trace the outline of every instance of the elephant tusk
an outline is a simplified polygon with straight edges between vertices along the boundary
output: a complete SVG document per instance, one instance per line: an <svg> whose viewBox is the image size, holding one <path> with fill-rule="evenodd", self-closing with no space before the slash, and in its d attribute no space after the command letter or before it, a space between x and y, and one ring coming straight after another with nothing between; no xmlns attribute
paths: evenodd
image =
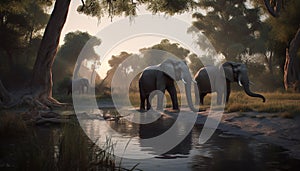
<svg viewBox="0 0 300 171"><path fill-rule="evenodd" d="M242 84L240 80L239 79L238 83L242 88Z"/></svg>
<svg viewBox="0 0 300 171"><path fill-rule="evenodd" d="M239 86L243 87L241 86L243 86L241 82L241 75L239 75L238 78L238 82Z"/></svg>
<svg viewBox="0 0 300 171"><path fill-rule="evenodd" d="M250 83L249 81L250 85L256 85L254 83L250 81Z"/></svg>
<svg viewBox="0 0 300 171"><path fill-rule="evenodd" d="M184 84L188 84L187 83L182 77L182 81Z"/></svg>

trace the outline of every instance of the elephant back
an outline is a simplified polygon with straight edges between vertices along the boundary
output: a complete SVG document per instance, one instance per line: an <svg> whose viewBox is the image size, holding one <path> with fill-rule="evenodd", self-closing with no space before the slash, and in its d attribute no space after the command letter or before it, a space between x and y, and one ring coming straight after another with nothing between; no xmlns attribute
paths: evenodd
<svg viewBox="0 0 300 171"><path fill-rule="evenodd" d="M215 87L211 85L211 81L213 83L215 83L217 75L219 74L218 71L219 73L218 67L214 66L207 66L202 68L196 73L195 78L194 78L197 83L199 91L199 92L204 93L210 93L215 91ZM217 84L216 86L218 86Z"/></svg>

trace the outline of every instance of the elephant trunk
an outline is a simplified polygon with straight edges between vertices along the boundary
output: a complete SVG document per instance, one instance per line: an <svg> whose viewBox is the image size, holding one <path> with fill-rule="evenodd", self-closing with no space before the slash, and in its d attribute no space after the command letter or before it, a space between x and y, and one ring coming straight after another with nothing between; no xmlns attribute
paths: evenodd
<svg viewBox="0 0 300 171"><path fill-rule="evenodd" d="M257 97L262 99L264 103L265 101L265 97L263 95L254 93L250 91L249 84L249 83L244 84L246 83L243 84L242 82L243 87L246 94L251 97Z"/></svg>
<svg viewBox="0 0 300 171"><path fill-rule="evenodd" d="M194 112L198 112L199 110L194 107L191 94L191 83L187 83L186 85L185 83L185 87L187 102L188 104L190 109ZM199 99L200 98L196 97L196 104L200 105L199 104ZM196 86L196 84L193 85Z"/></svg>

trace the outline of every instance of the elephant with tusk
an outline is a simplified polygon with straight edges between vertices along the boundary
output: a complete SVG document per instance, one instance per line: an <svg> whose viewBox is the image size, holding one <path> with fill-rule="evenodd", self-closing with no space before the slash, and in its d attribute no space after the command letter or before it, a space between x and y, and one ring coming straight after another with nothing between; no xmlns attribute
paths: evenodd
<svg viewBox="0 0 300 171"><path fill-rule="evenodd" d="M140 105L140 110L143 111L145 110L145 100L147 103L147 111L151 108L150 100L151 102L151 93L157 90L162 93L157 93L158 97L157 108L158 110L162 110L163 106L163 98L166 89L170 95L172 101L173 109L175 110L179 110L177 95L177 92L175 87L174 80L179 81L180 79L184 83L187 101L189 106L192 111L199 111L193 105L191 94L191 85L195 82L190 74L189 69L187 65L184 61L168 58L158 65L146 67L139 78ZM193 85L196 86L196 84Z"/></svg>
<svg viewBox="0 0 300 171"><path fill-rule="evenodd" d="M223 88L224 90L225 85L221 85L217 83L217 77L222 75L220 70L223 70L225 75L226 83L226 103L228 102L231 90L230 85L231 82L236 82L242 87L243 87L245 92L248 96L261 98L264 103L266 100L264 96L260 94L253 93L249 88L250 84L254 84L253 83L249 81L247 68L245 64L228 61L228 62L223 63L220 67L212 66L207 66L200 69L195 75L194 79L196 80L198 88L200 99L200 104L203 104L204 98L207 94L208 93L217 92L217 103L221 105L222 99L221 92Z"/></svg>

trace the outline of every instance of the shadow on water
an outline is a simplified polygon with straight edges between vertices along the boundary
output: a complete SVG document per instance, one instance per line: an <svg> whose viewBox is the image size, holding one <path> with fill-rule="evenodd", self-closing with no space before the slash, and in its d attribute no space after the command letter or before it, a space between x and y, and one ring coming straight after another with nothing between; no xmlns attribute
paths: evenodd
<svg viewBox="0 0 300 171"><path fill-rule="evenodd" d="M197 142L203 125L195 125L191 132L184 138L184 140L172 149L163 154L159 155L155 147L150 147L149 144L145 144L141 139L146 139L158 136L165 132L174 124L175 120L173 117L163 115L157 120L149 124L138 124L132 123L124 119L117 121L113 121L107 122L114 130L126 137L138 137L139 139L138 144L141 149L153 154L157 154L155 158L141 160L123 159L122 164L125 168L129 168L139 162L138 168L144 170L230 170L297 170L300 166L300 160L289 158L289 157L282 148L272 145L264 143L248 138L238 136L234 136L225 134L220 131L215 132L209 141L201 145ZM108 110L103 110L104 114L114 111L112 109ZM177 127L178 135L184 127ZM166 142L157 142L162 143Z"/></svg>

